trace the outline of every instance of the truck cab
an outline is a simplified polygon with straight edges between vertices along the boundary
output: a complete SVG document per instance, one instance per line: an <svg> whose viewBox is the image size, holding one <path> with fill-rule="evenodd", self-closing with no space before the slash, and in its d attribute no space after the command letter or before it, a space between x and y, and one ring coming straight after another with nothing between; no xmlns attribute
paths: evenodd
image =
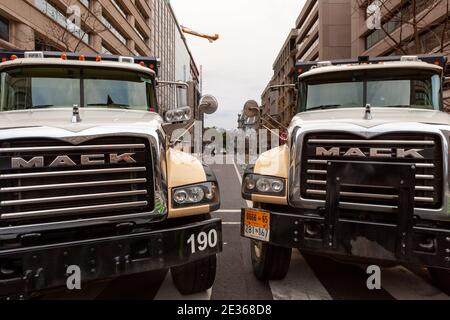
<svg viewBox="0 0 450 320"><path fill-rule="evenodd" d="M308 253L327 256L347 262L386 265L398 264L427 267L436 284L448 292L450 276L449 140L450 132L450 116L443 111L443 90L445 57L434 55L374 58L361 57L357 60L349 60L314 62L301 62L297 63L298 81L296 88L298 95L297 115L293 119L289 128L288 144L261 155L254 166L249 167L245 175L242 190L244 198L253 201L254 208L242 210L242 235L252 240L251 246L253 265L256 276L261 279L282 279L288 271L292 247Z"/></svg>
<svg viewBox="0 0 450 320"><path fill-rule="evenodd" d="M189 110L171 110L161 116L156 95L158 60L147 57L123 57L107 55L94 56L53 52L14 52L0 51L0 298L28 298L47 290L66 286L69 270L79 269L83 285L88 282L148 271L171 268L174 283L183 295L206 290L212 286L215 276L216 256L222 249L221 220L211 218L211 213L220 207L219 187L213 172L195 158L170 148L166 131L174 122L181 123L189 118Z"/></svg>

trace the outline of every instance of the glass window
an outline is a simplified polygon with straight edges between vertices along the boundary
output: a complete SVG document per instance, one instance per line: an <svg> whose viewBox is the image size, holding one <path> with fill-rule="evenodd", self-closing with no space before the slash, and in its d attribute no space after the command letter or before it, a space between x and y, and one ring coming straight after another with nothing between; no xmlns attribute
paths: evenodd
<svg viewBox="0 0 450 320"><path fill-rule="evenodd" d="M98 107L121 108L139 110L147 110L149 107L148 103L147 90L148 85L152 85L152 80L143 78L139 74L120 71L103 70L100 77L98 70L89 69L84 72L85 96L85 105L88 107Z"/></svg>
<svg viewBox="0 0 450 320"><path fill-rule="evenodd" d="M339 72L307 78L300 83L300 110L307 110L333 108L364 107L367 103L374 107L397 107L416 108L440 110L442 106L441 79L440 75L427 71L422 70L388 69L379 69L369 71Z"/></svg>
<svg viewBox="0 0 450 320"><path fill-rule="evenodd" d="M2 39L6 41L9 41L9 21L4 18L0 17L0 39Z"/></svg>
<svg viewBox="0 0 450 320"><path fill-rule="evenodd" d="M317 108L331 106L354 107L359 107L363 105L363 82L343 82L341 83L313 84L308 86L307 92L307 103L306 108L307 110Z"/></svg>
<svg viewBox="0 0 450 320"><path fill-rule="evenodd" d="M155 90L153 81L148 75L120 70L109 70L71 68L29 68L21 68L9 69L1 74L0 111L9 111L40 108L72 107L76 104L86 107L131 109L144 111L149 110L159 112L155 95ZM81 97L82 88L84 88L84 98Z"/></svg>

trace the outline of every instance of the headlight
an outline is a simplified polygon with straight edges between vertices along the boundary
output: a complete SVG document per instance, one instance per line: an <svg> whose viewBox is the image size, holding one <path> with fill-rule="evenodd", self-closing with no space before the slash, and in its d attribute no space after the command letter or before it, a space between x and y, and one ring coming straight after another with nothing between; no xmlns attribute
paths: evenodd
<svg viewBox="0 0 450 320"><path fill-rule="evenodd" d="M172 194L173 204L174 208L185 207L200 205L214 205L219 203L219 191L216 183L211 182L201 184L182 187L174 189Z"/></svg>
<svg viewBox="0 0 450 320"><path fill-rule="evenodd" d="M263 194L279 196L285 196L285 187L286 183L285 179L257 175L253 174L250 174L245 177L244 181L243 190L244 194Z"/></svg>
<svg viewBox="0 0 450 320"><path fill-rule="evenodd" d="M165 114L165 121L169 123L184 122L191 120L191 108L189 107L185 107L180 109L168 110Z"/></svg>

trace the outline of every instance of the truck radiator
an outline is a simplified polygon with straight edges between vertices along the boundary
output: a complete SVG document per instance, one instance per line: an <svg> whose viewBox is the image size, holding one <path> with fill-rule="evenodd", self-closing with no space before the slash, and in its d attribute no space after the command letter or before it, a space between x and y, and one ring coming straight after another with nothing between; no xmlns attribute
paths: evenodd
<svg viewBox="0 0 450 320"><path fill-rule="evenodd" d="M305 136L302 153L301 176L301 194L303 199L310 200L326 200L327 170L327 162L332 161L361 161L407 163L416 166L417 170L416 180L415 207L427 209L439 209L442 205L443 176L442 147L440 136L415 134L390 134L379 136L373 139L364 139L359 136L336 132L323 134L310 134ZM348 203L393 206L397 203L398 195L393 193L389 186L372 186L357 186L347 187L342 190L341 197L342 201Z"/></svg>
<svg viewBox="0 0 450 320"><path fill-rule="evenodd" d="M116 215L124 215L137 213L152 212L154 208L154 188L152 158L147 139L121 137L96 139L76 145L57 140L45 139L2 141L0 149L0 224L10 225L60 221Z"/></svg>

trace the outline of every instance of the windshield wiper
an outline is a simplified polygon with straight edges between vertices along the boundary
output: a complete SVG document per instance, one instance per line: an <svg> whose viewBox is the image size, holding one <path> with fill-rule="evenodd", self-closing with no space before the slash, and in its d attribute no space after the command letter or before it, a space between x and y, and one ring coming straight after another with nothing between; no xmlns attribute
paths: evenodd
<svg viewBox="0 0 450 320"><path fill-rule="evenodd" d="M118 108L122 108L129 109L130 107L129 105L123 104L118 104L114 103L110 104L98 103L94 103L96 104L88 104L89 107L103 107Z"/></svg>
<svg viewBox="0 0 450 320"><path fill-rule="evenodd" d="M342 105L336 104L332 104L328 105L323 105L314 107L307 109L307 111L316 110L322 110L335 108L339 107L343 107Z"/></svg>
<svg viewBox="0 0 450 320"><path fill-rule="evenodd" d="M25 109L40 109L45 108L54 107L54 105L48 104L46 105L37 105L28 107Z"/></svg>
<svg viewBox="0 0 450 320"><path fill-rule="evenodd" d="M425 109L429 109L433 108L431 106L419 105L388 105L384 107L395 108L412 108Z"/></svg>

